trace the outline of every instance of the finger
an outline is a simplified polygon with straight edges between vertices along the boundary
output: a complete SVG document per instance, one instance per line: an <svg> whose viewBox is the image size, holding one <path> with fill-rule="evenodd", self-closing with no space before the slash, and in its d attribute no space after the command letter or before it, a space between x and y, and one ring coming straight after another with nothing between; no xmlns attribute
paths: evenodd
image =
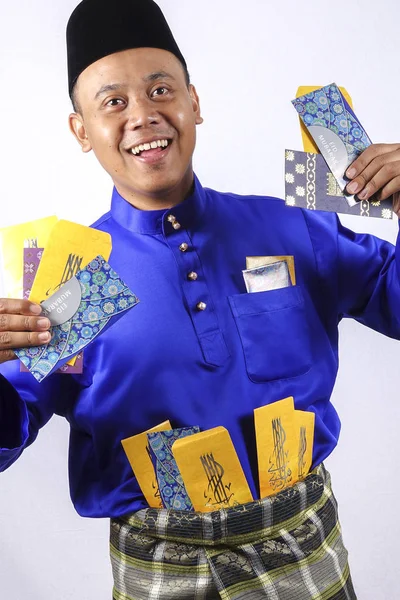
<svg viewBox="0 0 400 600"><path fill-rule="evenodd" d="M400 192L400 174L396 177L395 177L383 187L383 189L376 194L377 200L382 201L387 199L392 196L396 196L393 201L397 200L398 193Z"/></svg>
<svg viewBox="0 0 400 600"><path fill-rule="evenodd" d="M373 177L372 177L361 191L356 194L359 200L368 200L373 195L379 195L379 199L382 200L388 198L391 194L385 196L381 196L384 187L386 187L391 181L396 181L400 173L400 161L386 163ZM399 190L393 188L392 193Z"/></svg>
<svg viewBox="0 0 400 600"><path fill-rule="evenodd" d="M367 167L373 160L379 156L385 155L392 152L400 151L400 144L374 144L365 149L361 154L350 166L346 171L346 175L349 179L353 179Z"/></svg>
<svg viewBox="0 0 400 600"><path fill-rule="evenodd" d="M393 209L394 211L400 219L400 192L396 192L394 195L393 200Z"/></svg>
<svg viewBox="0 0 400 600"><path fill-rule="evenodd" d="M6 299L2 298L4 299L0 299L0 314L10 314L33 315L39 315L42 313L42 309L40 305L31 302L27 300L13 299Z"/></svg>
<svg viewBox="0 0 400 600"><path fill-rule="evenodd" d="M9 332L41 331L45 331L50 329L51 324L49 319L45 317L36 317L7 314L0 314L0 331Z"/></svg>
<svg viewBox="0 0 400 600"><path fill-rule="evenodd" d="M43 345L47 343L51 340L51 336L50 332L0 332L0 351L3 350L15 349Z"/></svg>
<svg viewBox="0 0 400 600"><path fill-rule="evenodd" d="M17 358L15 354L12 350L4 350L0 351L0 364L1 364L8 361L14 360L18 359Z"/></svg>
<svg viewBox="0 0 400 600"><path fill-rule="evenodd" d="M379 171L383 167L385 163L385 159L383 156L379 156L371 161L367 167L354 179L346 186L346 191L351 194L354 195L360 192L366 185ZM385 155L387 160L388 155Z"/></svg>

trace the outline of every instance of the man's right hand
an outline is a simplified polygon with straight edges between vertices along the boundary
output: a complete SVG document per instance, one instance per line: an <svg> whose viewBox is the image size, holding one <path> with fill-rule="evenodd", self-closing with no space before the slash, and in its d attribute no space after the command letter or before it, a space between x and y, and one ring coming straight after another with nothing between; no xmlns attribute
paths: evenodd
<svg viewBox="0 0 400 600"><path fill-rule="evenodd" d="M50 320L42 315L42 307L27 300L11 299L0 299L0 364L17 358L12 349L43 345L49 342L51 338L50 329Z"/></svg>

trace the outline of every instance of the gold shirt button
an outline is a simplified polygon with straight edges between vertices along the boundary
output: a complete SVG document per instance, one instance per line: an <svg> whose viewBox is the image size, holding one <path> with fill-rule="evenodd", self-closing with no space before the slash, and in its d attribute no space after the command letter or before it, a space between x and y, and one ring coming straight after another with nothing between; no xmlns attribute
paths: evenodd
<svg viewBox="0 0 400 600"><path fill-rule="evenodd" d="M197 305L197 310L202 311L206 310L207 306L207 304L203 302L199 302Z"/></svg>
<svg viewBox="0 0 400 600"><path fill-rule="evenodd" d="M172 226L173 226L174 230L179 230L181 227L180 223L179 223L176 221L175 221Z"/></svg>
<svg viewBox="0 0 400 600"><path fill-rule="evenodd" d="M188 275L188 279L192 281L196 281L198 278L198 274L195 272L190 272Z"/></svg>
<svg viewBox="0 0 400 600"><path fill-rule="evenodd" d="M168 222L172 224L176 222L176 217L173 215L172 214L168 215L168 219L167 217Z"/></svg>
<svg viewBox="0 0 400 600"><path fill-rule="evenodd" d="M189 247L187 243L183 243L179 246L179 250L182 252L186 252L187 251Z"/></svg>

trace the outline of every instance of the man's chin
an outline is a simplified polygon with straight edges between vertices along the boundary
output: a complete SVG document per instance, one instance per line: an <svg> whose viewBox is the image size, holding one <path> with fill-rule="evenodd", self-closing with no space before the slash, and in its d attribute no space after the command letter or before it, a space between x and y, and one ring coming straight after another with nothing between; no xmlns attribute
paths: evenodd
<svg viewBox="0 0 400 600"><path fill-rule="evenodd" d="M139 180L122 182L120 181L114 181L118 191L123 198L138 208L144 210L155 210L165 208L169 208L174 205L178 204L184 200L191 187L193 179L193 173L182 176L173 176L169 173L154 172L146 177Z"/></svg>
<svg viewBox="0 0 400 600"><path fill-rule="evenodd" d="M180 187L181 179L168 176L157 177L154 173L153 176L150 176L147 181L143 181L135 185L137 186L132 186L132 190L136 190L136 193L156 199L157 198L162 198L167 196L175 190Z"/></svg>

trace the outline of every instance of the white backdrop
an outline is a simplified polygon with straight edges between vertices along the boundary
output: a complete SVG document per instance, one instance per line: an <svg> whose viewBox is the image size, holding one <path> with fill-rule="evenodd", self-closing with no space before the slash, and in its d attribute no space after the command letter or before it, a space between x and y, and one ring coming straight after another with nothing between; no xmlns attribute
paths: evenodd
<svg viewBox="0 0 400 600"><path fill-rule="evenodd" d="M283 196L283 148L302 148L296 113L290 103L299 85L324 85L334 81L346 87L353 97L356 112L374 142L400 142L399 106L399 31L400 9L397 0L316 2L248 0L159 0L184 54L202 102L205 123L200 129L194 166L204 185L225 191ZM16 2L0 0L0 84L1 128L0 227L51 214L88 224L108 209L112 185L93 157L81 154L66 125L70 109L66 84L65 26L77 0L20 0ZM398 386L400 344L350 322L341 325L341 369L333 399L344 424L339 446L326 463L332 474L358 597L363 600L392 600L398 598L399 483L396 470L400 451ZM9 600L110 600L111 578L108 557L108 522L81 519L75 514L68 497L67 466L68 427L61 419L54 418L13 468L0 476L0 597ZM398 223L349 217L341 219L347 226L395 241Z"/></svg>

